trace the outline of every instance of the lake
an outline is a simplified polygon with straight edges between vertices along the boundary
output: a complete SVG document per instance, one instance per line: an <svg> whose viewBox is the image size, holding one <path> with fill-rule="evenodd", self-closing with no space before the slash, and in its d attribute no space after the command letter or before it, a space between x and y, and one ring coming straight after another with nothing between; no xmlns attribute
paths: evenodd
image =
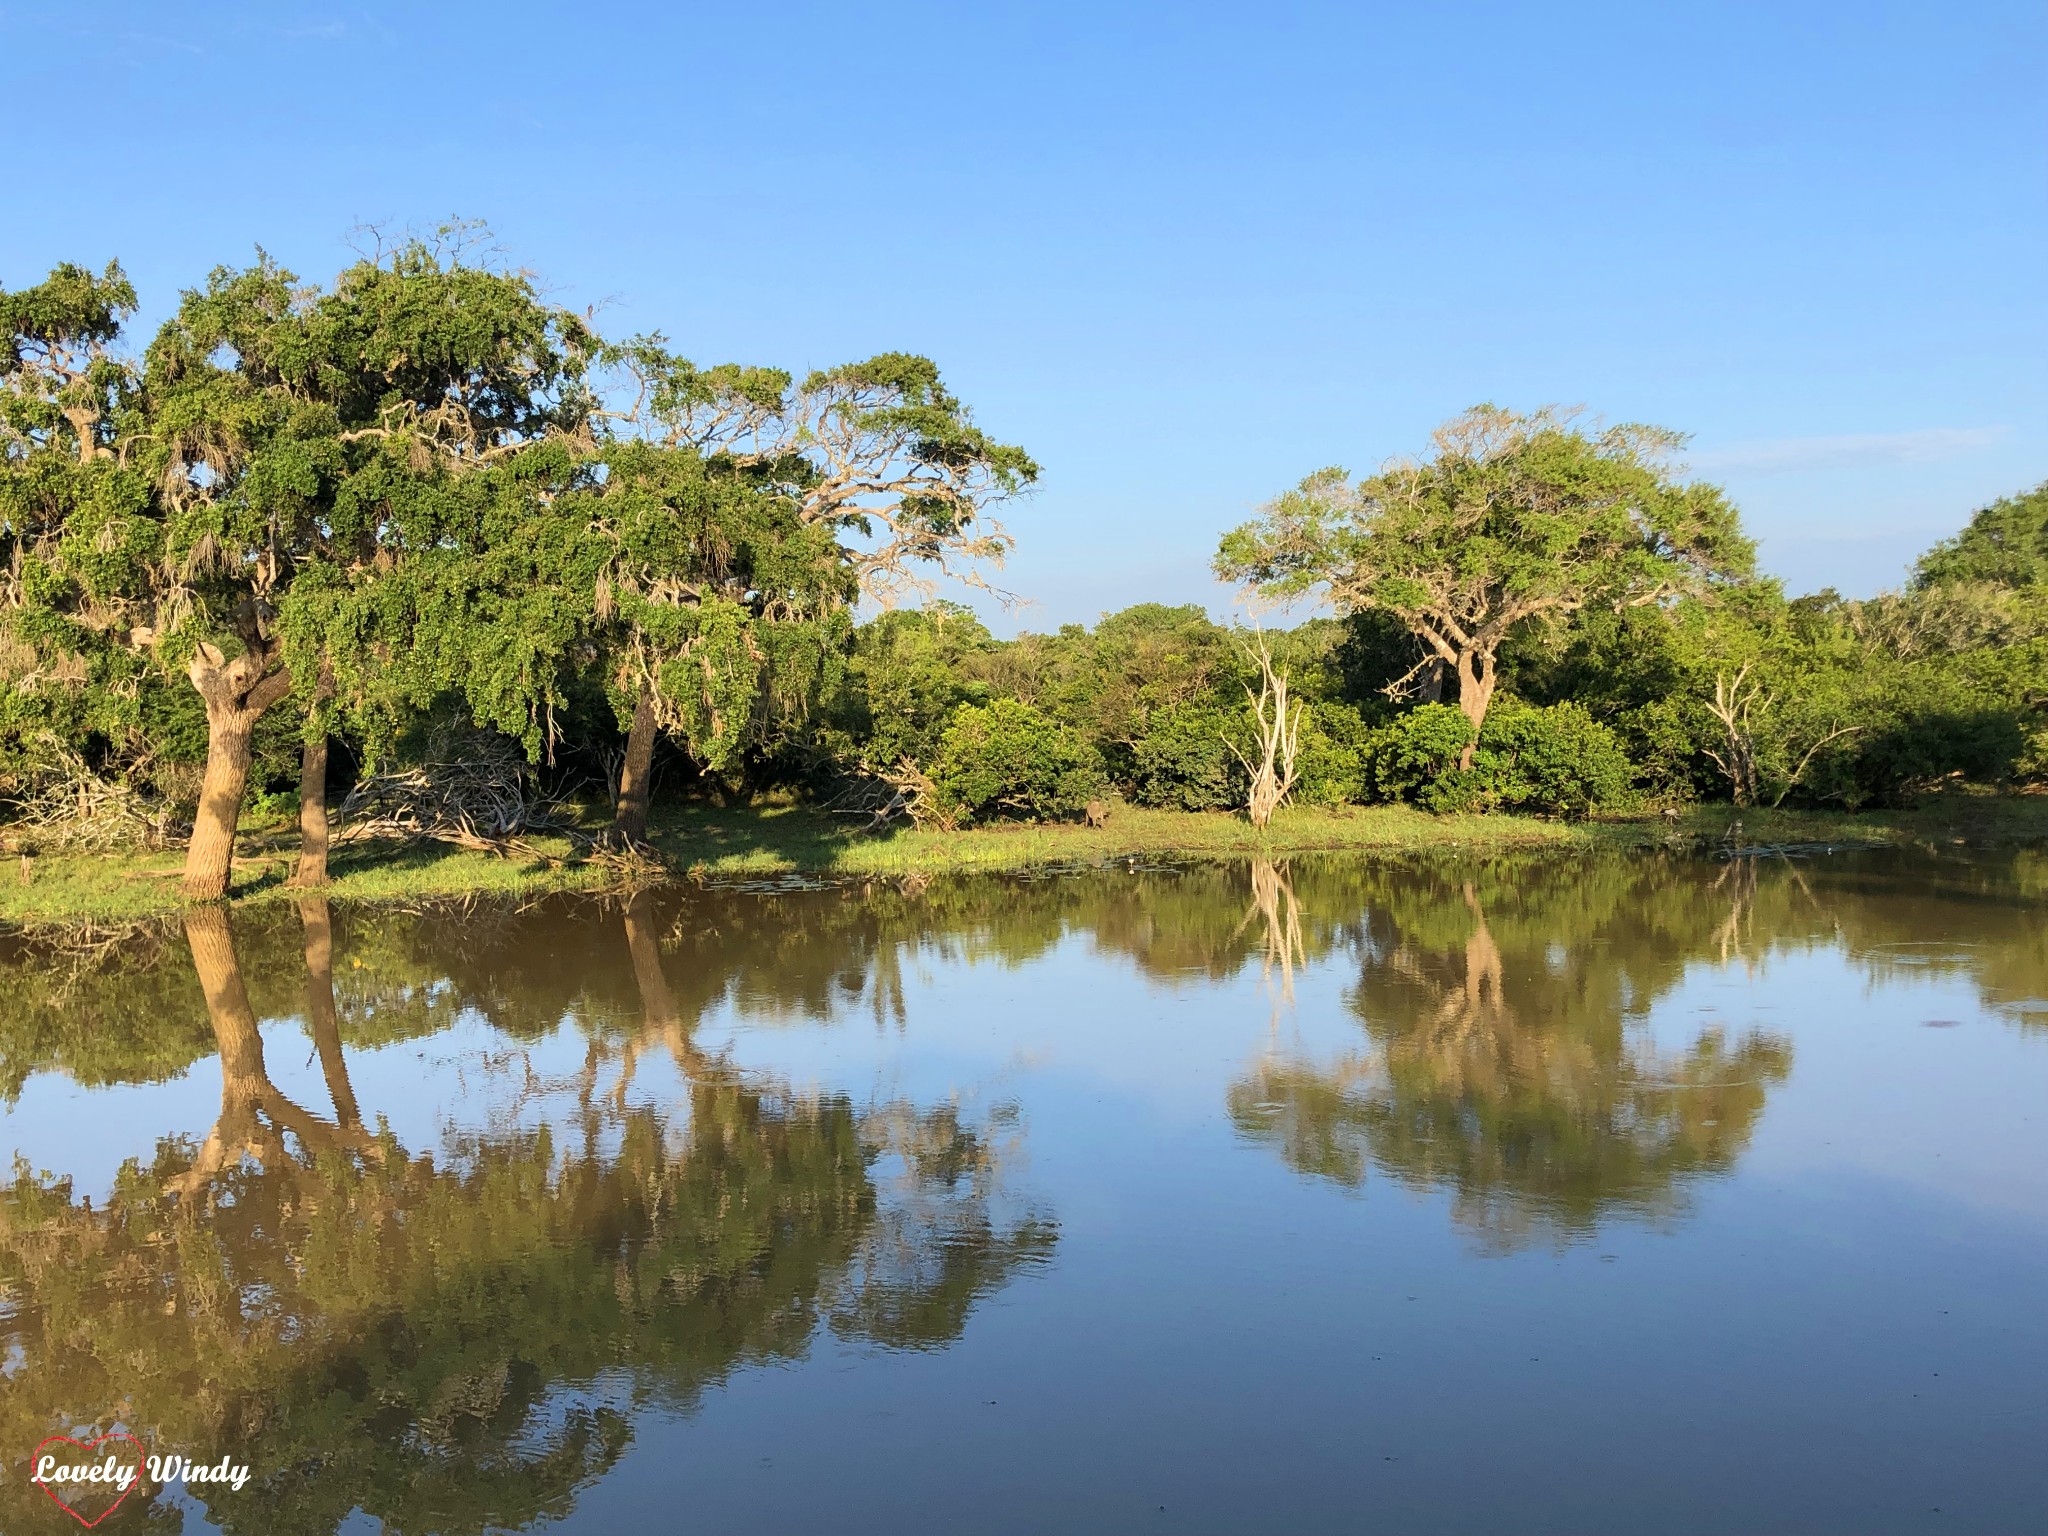
<svg viewBox="0 0 2048 1536"><path fill-rule="evenodd" d="M98 1530L249 1533L741 1531L944 1532L2041 1532L2048 1515L2048 853L1949 849L1729 858L1711 851L1103 868L817 889L799 883L411 911L276 901L117 939L0 943L0 1150L15 1159L0 1219L0 1531L75 1530L27 1475L43 1436L130 1430L151 1452L248 1467L247 1485L145 1482Z"/></svg>

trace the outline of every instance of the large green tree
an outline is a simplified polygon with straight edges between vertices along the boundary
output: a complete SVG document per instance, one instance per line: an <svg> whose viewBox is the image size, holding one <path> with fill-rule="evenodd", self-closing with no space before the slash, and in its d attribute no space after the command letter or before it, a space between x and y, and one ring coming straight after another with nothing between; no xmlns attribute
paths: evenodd
<svg viewBox="0 0 2048 1536"><path fill-rule="evenodd" d="M520 739L535 759L552 751L563 715L610 700L628 737L620 788L620 829L632 841L644 836L647 792L656 733L667 729L706 770L722 771L788 719L805 714L848 627L855 584L828 532L801 523L791 502L758 476L690 449L628 437L539 445L480 476L434 545L365 580L335 585L327 630L355 637L336 669L342 693L380 716L370 734L387 739L409 719L453 697L476 723Z"/></svg>
<svg viewBox="0 0 2048 1536"><path fill-rule="evenodd" d="M241 372L302 407L334 444L308 512L305 544L290 585L276 599L279 664L295 676L305 711L299 883L318 884L325 876L325 752L329 726L339 718L373 741L410 699L384 663L404 654L387 627L365 624L365 611L390 611L392 588L419 563L455 550L478 508L496 504L503 480L533 455L588 452L593 402L583 380L596 341L579 317L542 301L528 276L468 262L458 248L408 241L344 270L328 293L307 293L228 340ZM204 345L210 333L195 327L193 342Z"/></svg>
<svg viewBox="0 0 2048 1536"><path fill-rule="evenodd" d="M643 837L654 740L667 732L703 767L719 772L810 712L842 653L856 599L889 605L951 576L983 584L1010 544L990 510L1037 477L1028 455L983 433L926 358L891 353L797 379L773 369L694 366L651 337L607 347L580 318L543 301L527 276L468 261L457 248L408 240L348 268L323 292L264 258L191 291L139 361L121 352L121 326L136 302L123 274L62 267L39 287L0 297L7 344L0 376L0 536L6 543L7 737L143 734L140 675L189 687L204 712L206 749L184 889L195 900L225 895L259 721L290 697L301 751L302 884L324 879L326 750L330 730L346 729L375 757L426 711L457 699L477 722L519 737L536 758L553 746L562 711L608 697L628 738L619 783L619 831ZM110 699L126 705L122 731L78 706Z"/></svg>
<svg viewBox="0 0 2048 1536"><path fill-rule="evenodd" d="M695 366L652 336L601 349L609 389L586 437L561 436L497 465L434 549L350 592L345 607L363 669L343 674L344 692L417 710L437 694L458 694L478 721L521 737L534 756L553 747L557 717L579 695L608 697L627 739L618 775L615 832L630 844L645 839L655 741L667 734L704 770L723 773L807 720L843 658L856 600L889 603L948 575L978 582L1009 545L988 509L1032 483L1037 467L1019 450L986 437L924 359L891 354L796 381L773 369Z"/></svg>
<svg viewBox="0 0 2048 1536"><path fill-rule="evenodd" d="M1400 618L1427 650L1410 683L1438 667L1456 675L1459 706L1478 730L1494 693L1499 649L1519 625L1596 605L1650 604L1747 574L1754 548L1742 534L1735 510L1718 487L1680 480L1670 461L1684 439L1668 430L1638 425L1596 427L1553 409L1521 414L1488 405L1472 409L1436 430L1432 455L1355 481L1341 469L1320 470L1223 538L1215 563L1218 574L1278 600L1320 595L1344 612L1379 608Z"/></svg>
<svg viewBox="0 0 2048 1536"><path fill-rule="evenodd" d="M189 683L205 707L207 747L183 889L194 900L225 895L258 721L296 690L307 709L308 793L322 787L311 760L326 738L320 702L330 647L318 619L331 608L302 597L392 566L409 550L437 547L457 483L527 445L579 429L588 411L579 385L585 336L573 318L539 302L525 277L478 269L413 242L350 268L323 294L263 257L245 270L220 269L184 299L137 365L116 357L119 323L135 300L117 267L98 279L71 267L11 301L10 433L5 498L17 572L11 605L29 611L12 627L89 668L96 654L121 650ZM75 441L76 469L59 474L55 462L65 429Z"/></svg>
<svg viewBox="0 0 2048 1536"><path fill-rule="evenodd" d="M826 614L833 584L819 573L820 558L845 574L842 598L860 598L885 608L932 591L945 578L985 588L1013 542L992 511L1036 482L1039 466L1020 448L989 437L927 358L895 352L812 373L800 381L777 370L731 366L702 370L668 351L658 337L627 342L613 354L633 386L632 406L616 413L615 433L670 452L692 450L769 498L787 520L772 582L753 584L743 602L761 617L783 621L740 640L741 618L729 601L724 616L728 705L739 703L739 656L758 656L764 684L780 659L784 685L799 675L823 684L815 627ZM702 607L701 582L689 577L665 584L657 561L626 587L642 598L626 664L613 674L629 736L620 784L618 831L631 841L645 836L648 771L657 727L700 724L713 713L712 630L695 618L671 622L675 638L697 650L658 663L646 643L658 605ZM785 685L779 705L785 715L798 700ZM779 641L779 656L759 641Z"/></svg>
<svg viewBox="0 0 2048 1536"><path fill-rule="evenodd" d="M64 264L37 286L0 294L0 741L8 777L19 784L47 766L51 740L74 747L93 737L106 743L116 771L133 770L150 756L147 724L162 726L162 691L129 645L130 595L158 555L158 532L146 514L152 498L153 467L136 438L139 370L120 348L122 327L137 305L135 291L117 264L99 273Z"/></svg>

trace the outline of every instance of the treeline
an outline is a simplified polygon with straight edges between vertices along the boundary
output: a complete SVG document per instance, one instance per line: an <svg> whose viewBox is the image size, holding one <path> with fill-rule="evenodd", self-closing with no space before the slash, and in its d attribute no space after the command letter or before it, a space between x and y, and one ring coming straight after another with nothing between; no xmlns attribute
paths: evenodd
<svg viewBox="0 0 2048 1536"><path fill-rule="evenodd" d="M1259 635L1302 703L1296 800L1325 805L1407 802L1432 811L1509 810L1561 816L1718 800L1747 805L1898 806L1946 781L2023 784L2048 778L2048 486L1980 511L1963 533L1924 556L1906 590L1859 602L1830 592L1789 599L1777 582L1752 576L1641 605L1591 601L1566 615L1508 626L1488 667L1489 693L1481 709L1399 615L1375 607ZM858 628L844 677L829 697L817 738L831 759L924 763L954 803L973 813L1060 813L1111 787L1134 804L1191 810L1242 808L1256 733L1250 701L1262 681L1245 633L1213 623L1200 607L1141 604L1083 626L998 642L968 610L946 606L884 615Z"/></svg>
<svg viewBox="0 0 2048 1536"><path fill-rule="evenodd" d="M189 838L187 894L225 892L234 830L252 793L301 818L303 881L323 879L331 790L414 766L401 787L509 755L555 791L577 785L627 845L644 839L656 770L668 794L796 791L842 808L960 825L999 816L1063 816L1112 791L1140 805L1237 810L1266 790L1310 803L1410 802L1435 811L1505 809L1563 816L1720 796L1744 804L1894 804L1945 780L2027 782L2048 773L2048 486L1989 508L1921 562L1906 590L1870 601L1788 596L1758 575L1734 508L1716 487L1684 477L1673 433L1481 407L1444 426L1425 456L1362 478L1320 470L1220 541L1215 565L1259 606L1310 598L1337 614L1284 629L1222 628L1197 608L1138 605L1096 624L999 642L964 606L927 600L946 577L985 583L1011 539L991 513L1038 478L1030 455L983 432L926 358L892 353L801 377L763 366L697 366L655 335L609 340L522 274L466 257L459 232L367 256L318 287L269 261L214 272L139 351L124 330L138 299L120 268L64 267L0 303L0 798L17 826L58 827L110 796L130 823Z"/></svg>

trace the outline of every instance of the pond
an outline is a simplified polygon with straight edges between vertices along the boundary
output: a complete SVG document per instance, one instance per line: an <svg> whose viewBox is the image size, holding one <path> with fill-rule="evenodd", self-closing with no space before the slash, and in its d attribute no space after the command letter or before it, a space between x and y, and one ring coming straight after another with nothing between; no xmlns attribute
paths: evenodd
<svg viewBox="0 0 2048 1536"><path fill-rule="evenodd" d="M1699 853L1149 865L823 889L688 890L414 912L294 903L205 911L141 937L0 948L0 1152L15 1156L0 1215L0 1532L74 1529L28 1474L44 1435L131 1431L151 1453L249 1469L243 1484L145 1479L99 1531L306 1533L667 1530L1329 1532L2041 1531L2048 1519L2048 854L1954 849L1731 858Z"/></svg>

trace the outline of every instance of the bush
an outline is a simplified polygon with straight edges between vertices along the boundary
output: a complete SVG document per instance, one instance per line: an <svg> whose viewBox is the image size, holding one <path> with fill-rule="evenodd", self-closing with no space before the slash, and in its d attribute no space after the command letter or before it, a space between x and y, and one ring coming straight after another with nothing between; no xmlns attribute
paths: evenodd
<svg viewBox="0 0 2048 1536"><path fill-rule="evenodd" d="M2008 780L2025 769L2030 744L2022 721L2010 710L1990 709L1954 711L1904 709L1859 735L1841 737L1817 755L1794 793L1817 804L1835 800L1852 809L1872 804L1894 806L1911 805L1920 794L1946 778L1986 784Z"/></svg>
<svg viewBox="0 0 2048 1536"><path fill-rule="evenodd" d="M1455 809L1455 795L1447 796L1447 779L1455 774L1461 755L1474 738L1470 722L1456 707L1440 704L1425 704L1404 712L1373 732L1360 749L1364 782L1379 798L1392 801L1414 801L1433 811Z"/></svg>
<svg viewBox="0 0 2048 1536"><path fill-rule="evenodd" d="M980 621L966 609L942 603L927 609L894 610L879 615L855 632L850 659L823 707L826 744L849 762L864 759L876 767L890 767L903 758L928 761L957 706L985 702L991 691L969 671L996 644Z"/></svg>
<svg viewBox="0 0 2048 1536"><path fill-rule="evenodd" d="M1368 750L1375 731L1358 710L1345 704L1318 701L1305 708L1300 737L1299 777L1292 796L1298 803L1334 806L1359 802L1368 797Z"/></svg>
<svg viewBox="0 0 2048 1536"><path fill-rule="evenodd" d="M1242 770L1228 743L1236 723L1229 713L1213 707L1180 704L1153 711L1144 734L1132 747L1131 798L1136 804L1196 811L1232 808L1242 800Z"/></svg>
<svg viewBox="0 0 2048 1536"><path fill-rule="evenodd" d="M1467 784L1461 787L1473 803L1488 808L1535 811L1539 814L1581 816L1628 799L1635 770L1614 733L1575 701L1537 709L1506 700L1488 714Z"/></svg>
<svg viewBox="0 0 2048 1536"><path fill-rule="evenodd" d="M1469 771L1457 765L1473 735L1469 720L1455 707L1438 704L1418 706L1372 732L1359 750L1370 787L1385 800L1409 801L1436 814L1495 809L1575 816L1627 800L1636 773L1615 734L1575 702L1538 709L1504 698L1490 711Z"/></svg>
<svg viewBox="0 0 2048 1536"><path fill-rule="evenodd" d="M984 706L964 705L954 712L942 736L931 776L943 808L963 822L1005 813L1038 819L1078 811L1105 786L1100 754L1076 730L1057 725L1033 707L1013 699L998 699Z"/></svg>

